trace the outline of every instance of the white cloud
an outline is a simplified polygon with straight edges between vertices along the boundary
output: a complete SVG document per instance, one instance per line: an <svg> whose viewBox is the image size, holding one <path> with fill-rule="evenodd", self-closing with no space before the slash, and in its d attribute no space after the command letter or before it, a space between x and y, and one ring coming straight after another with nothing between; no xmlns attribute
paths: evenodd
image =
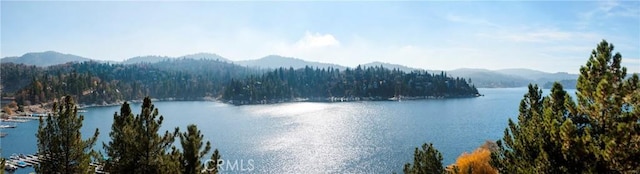
<svg viewBox="0 0 640 174"><path fill-rule="evenodd" d="M308 31L307 30L304 37L299 40L295 45L296 47L304 49L317 48L332 46L338 46L341 44L340 43L333 35L329 34L312 33Z"/></svg>

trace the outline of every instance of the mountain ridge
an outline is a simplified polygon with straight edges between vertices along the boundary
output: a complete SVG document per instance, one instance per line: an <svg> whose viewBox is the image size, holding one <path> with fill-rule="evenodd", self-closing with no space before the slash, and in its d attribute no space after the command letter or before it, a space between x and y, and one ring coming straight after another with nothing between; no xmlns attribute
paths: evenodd
<svg viewBox="0 0 640 174"><path fill-rule="evenodd" d="M326 68L330 67L340 69L345 69L346 67L338 64L318 62L310 61L298 58L281 56L277 55L269 55L258 59L248 60L235 61L237 64L250 67L259 68L273 69L282 67L286 68L290 67L296 69L303 68L307 66L321 68Z"/></svg>
<svg viewBox="0 0 640 174"><path fill-rule="evenodd" d="M151 55L145 56L136 56L119 62L111 61L102 61L78 56L71 54L66 54L53 51L48 51L44 52L39 52L27 53L19 57L3 57L0 62L9 62L20 63L39 66L48 66L70 62L78 62L89 61L106 62L118 64L155 63L167 60L185 58L215 60L244 66L249 68L264 69L274 69L282 67L298 69L308 66L318 68L333 68L338 69L355 68L332 63L310 61L298 58L275 55L269 55L258 59L234 61L223 57L217 54L204 52L175 57ZM536 70L524 68L513 68L493 70L478 68L461 68L450 70L431 70L412 67L405 65L376 61L358 65L363 67L380 66L390 69L398 69L405 72L418 71L425 71L431 73L436 73L445 72L449 75L469 79L478 87L522 87L532 83L536 83L542 85L550 82L566 80L573 80L577 79L578 75L561 72L552 73Z"/></svg>
<svg viewBox="0 0 640 174"><path fill-rule="evenodd" d="M0 62L7 62L20 63L29 65L44 66L48 66L67 63L68 62L77 62L92 61L93 59L88 58L75 55L71 54L67 54L54 51L45 51L41 52L32 52L26 53L21 56L5 57L0 60Z"/></svg>

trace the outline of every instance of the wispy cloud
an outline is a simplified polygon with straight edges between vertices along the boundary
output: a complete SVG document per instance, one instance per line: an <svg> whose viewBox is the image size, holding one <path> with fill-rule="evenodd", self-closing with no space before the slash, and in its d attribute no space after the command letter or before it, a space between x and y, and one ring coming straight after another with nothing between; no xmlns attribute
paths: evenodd
<svg viewBox="0 0 640 174"><path fill-rule="evenodd" d="M585 12L580 13L577 15L580 20L578 23L579 28L586 28L597 20L602 19L618 17L625 17L629 18L640 19L640 2L636 1L630 1L622 2L615 0L608 0L604 1L597 1L597 5L593 8Z"/></svg>
<svg viewBox="0 0 640 174"><path fill-rule="evenodd" d="M140 55L158 55L177 56L199 52L212 52L234 60L254 59L267 55L273 54L352 66L373 61L380 61L430 69L454 69L464 67L493 69L527 67L551 72L560 71L576 72L578 67L584 63L597 42L604 39L616 45L616 50L621 52L629 66L640 67L639 41L640 1L618 1L548 2L544 1L512 2L479 2L432 2L380 3L347 3L317 2L309 3L279 2L255 4L222 2L210 3L107 2L103 4L54 2L50 3L24 3L14 2L2 3L2 45L0 56L22 55L26 52L42 50L56 50L101 59L117 60ZM52 8L56 5L70 8ZM119 12L111 16L110 10Z"/></svg>
<svg viewBox="0 0 640 174"><path fill-rule="evenodd" d="M520 42L539 42L541 43L546 42L561 41L565 41L577 39L590 39L588 40L598 39L596 34L592 33L584 32L576 32L562 31L547 29L539 29L539 30L519 32L512 33L504 35L504 38L511 41Z"/></svg>
<svg viewBox="0 0 640 174"><path fill-rule="evenodd" d="M304 37L299 40L295 45L299 48L306 49L313 48L317 48L331 46L338 46L341 44L340 43L334 36L330 34L326 34L314 33L307 31Z"/></svg>
<svg viewBox="0 0 640 174"><path fill-rule="evenodd" d="M640 18L640 8L638 8L640 4L636 1L631 1L624 4L620 3L619 1L613 0L609 0L607 1L603 1L601 2L599 7L590 13L590 15L592 15L600 13L607 17L627 17Z"/></svg>

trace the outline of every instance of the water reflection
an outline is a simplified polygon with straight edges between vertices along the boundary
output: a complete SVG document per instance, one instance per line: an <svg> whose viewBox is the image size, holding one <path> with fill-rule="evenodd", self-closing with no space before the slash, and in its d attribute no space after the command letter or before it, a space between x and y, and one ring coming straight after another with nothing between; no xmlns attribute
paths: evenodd
<svg viewBox="0 0 640 174"><path fill-rule="evenodd" d="M278 159L278 161L269 161L264 165L269 167L274 173L288 172L298 173L319 172L337 172L346 165L348 161L358 157L359 152L367 149L352 146L354 141L358 140L357 134L358 128L362 124L349 124L354 123L354 119L358 119L353 108L323 103L293 103L289 104L276 105L254 110L255 115L285 118L281 120L283 131L278 131L273 135L262 140L261 153L269 153L277 155L272 159Z"/></svg>
<svg viewBox="0 0 640 174"><path fill-rule="evenodd" d="M178 126L183 130L189 124L197 124L205 136L204 140L210 140L214 148L218 148L226 160L252 160L255 170L249 173L381 173L402 172L402 164L413 160L413 149L425 142L432 142L443 154L445 164L451 164L463 151L471 151L488 139L494 140L501 137L506 126L506 119L517 116L518 103L527 89L481 89L485 97L465 99L429 100L393 102L306 103L292 103L268 105L234 106L213 102L160 102L154 103L165 119L161 129L170 130ZM6 130L10 135L2 139L3 157L14 153L32 153L36 151L35 140L36 122L18 125L15 130ZM95 150L102 150L101 143L109 141L108 133L111 126L114 112L119 111L119 106L108 107L89 108L82 128L83 136L87 136L98 127L101 133ZM139 113L140 104L132 104L133 113Z"/></svg>

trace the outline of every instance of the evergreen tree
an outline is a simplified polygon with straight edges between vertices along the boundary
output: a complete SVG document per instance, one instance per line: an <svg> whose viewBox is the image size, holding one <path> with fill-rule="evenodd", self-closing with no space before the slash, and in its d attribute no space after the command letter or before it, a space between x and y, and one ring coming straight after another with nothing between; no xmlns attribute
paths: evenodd
<svg viewBox="0 0 640 174"><path fill-rule="evenodd" d="M197 126L192 124L188 125L187 132L180 134L180 140L183 150L180 162L181 162L182 172L186 174L191 174L200 173L203 169L203 165L201 162L201 158L210 151L211 148L209 140L203 148L203 136Z"/></svg>
<svg viewBox="0 0 640 174"><path fill-rule="evenodd" d="M575 134L581 136L581 144L585 144L587 149L595 159L590 166L601 172L640 172L640 84L637 73L625 80L626 74L626 68L620 65L622 57L620 53L613 54L614 46L603 40L592 53L586 65L581 67L577 87L577 96L578 100L577 113L586 123L579 122Z"/></svg>
<svg viewBox="0 0 640 174"><path fill-rule="evenodd" d="M173 133L166 131L164 135L160 135L158 132L163 121L163 117L159 115L158 111L152 103L148 96L143 101L141 113L133 117L128 104L125 102L121 108L121 114L114 114L114 122L112 126L118 128L112 130L110 135L112 139L108 146L104 146L110 158L110 169L115 173L143 173L147 174L160 173L176 173L180 172L179 157L180 156L178 150L171 146L178 133L178 129Z"/></svg>
<svg viewBox="0 0 640 174"><path fill-rule="evenodd" d="M138 168L137 168L140 173L163 173L168 171L158 171L160 166L174 162L163 160L168 156L167 152L173 143L178 132L177 127L174 133L170 133L167 130L163 136L158 133L164 117L159 115L158 111L152 103L150 97L146 97L143 101L141 113L134 120L134 131L136 131L135 137L139 144L137 151L140 158Z"/></svg>
<svg viewBox="0 0 640 174"><path fill-rule="evenodd" d="M137 166L136 162L132 161L136 159L136 157L132 150L136 147L137 140L133 138L134 136L133 123L134 117L129 104L125 102L121 105L120 114L116 112L114 115L114 121L112 125L111 131L109 135L111 137L111 141L107 144L103 144L105 151L110 158L107 161L107 167L109 171L116 173L125 173L129 171L133 171Z"/></svg>
<svg viewBox="0 0 640 174"><path fill-rule="evenodd" d="M427 145L426 143L422 145L422 149L416 148L414 154L414 160L413 164L409 163L404 165L403 172L409 174L441 174L445 172L442 162L443 158L441 153L431 144Z"/></svg>
<svg viewBox="0 0 640 174"><path fill-rule="evenodd" d="M558 82L553 85L550 96L540 100L541 91L535 86L529 85L529 92L521 102L520 113L517 124L509 119L509 127L505 132L504 138L498 142L500 150L492 155L492 164L503 173L632 173L640 171L640 101L640 83L636 74L625 80L626 74L626 68L620 66L622 56L618 53L612 54L614 46L603 40L592 53L586 66L581 67L577 87L577 103L564 91Z"/></svg>
<svg viewBox="0 0 640 174"><path fill-rule="evenodd" d="M4 167L2 168L4 169L0 170L0 174L4 174L5 172L4 168L6 164L6 159L4 158L0 158L0 166Z"/></svg>
<svg viewBox="0 0 640 174"><path fill-rule="evenodd" d="M90 151L96 140L99 133L97 129L92 137L86 140L82 140L80 129L81 129L84 116L77 116L77 108L73 100L69 95L62 99L62 104L54 103L53 114L48 115L46 120L40 119L40 123L38 131L36 135L38 139L38 153L45 156L35 168L37 173L91 173L89 163L91 159Z"/></svg>
<svg viewBox="0 0 640 174"><path fill-rule="evenodd" d="M161 159L163 161L161 166L159 166L159 171L162 173L181 173L183 170L183 166L182 166L180 161L182 156L182 154L175 146L171 146L171 151L168 155L163 155Z"/></svg>
<svg viewBox="0 0 640 174"><path fill-rule="evenodd" d="M215 149L211 156L211 160L210 162L205 165L207 165L207 169L205 172L209 174L216 174L219 172L218 168L220 164L220 160L222 159L220 154L219 153L218 149Z"/></svg>

